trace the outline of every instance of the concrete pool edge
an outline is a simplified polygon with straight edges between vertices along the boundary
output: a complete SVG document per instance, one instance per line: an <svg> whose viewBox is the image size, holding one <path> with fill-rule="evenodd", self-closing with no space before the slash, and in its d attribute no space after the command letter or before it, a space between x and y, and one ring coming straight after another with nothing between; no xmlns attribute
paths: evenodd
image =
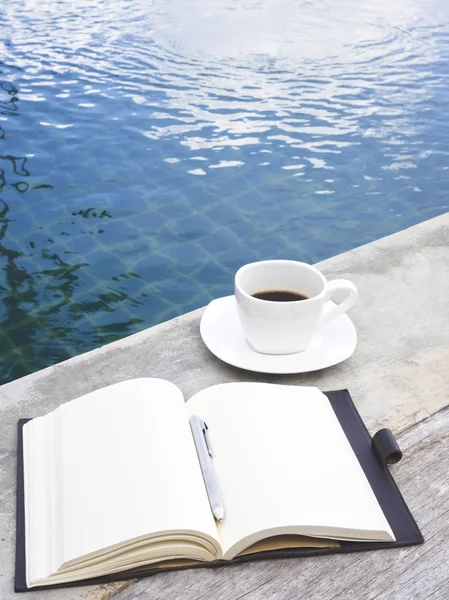
<svg viewBox="0 0 449 600"><path fill-rule="evenodd" d="M126 360L117 361L118 355L123 359L122 352L140 352L147 346L161 345L161 361L170 359L170 345L162 343L164 335L173 342L178 356L180 343L184 343L191 349L200 350L197 356L198 362L214 363L218 362L202 344L197 331L193 337L200 344L199 348L190 347L189 340L192 336L192 326L198 325L205 306L111 343L0 386L0 410L23 400L30 394L36 401L40 395L46 396L52 383L56 384L57 380L69 378L74 385L70 390L65 383L63 396L58 395L60 403L85 393L87 388L91 390L119 380L137 376L139 368L129 355ZM443 254L445 245L449 245L449 212L440 216L320 262L316 265L330 278L345 277L355 280L373 277L373 286L379 288L385 276L404 260L411 264L407 266L408 278L422 276L422 267L417 262L424 257L425 252L442 246ZM349 313L358 326L357 317L368 298L365 282L355 281L362 293L358 306ZM443 287L444 255L441 262L434 261L435 270L440 267L441 283ZM432 294L427 285L419 291L423 296ZM160 370L154 362L144 370ZM185 393L189 395L196 391L187 386ZM363 331L363 324L357 327L360 338ZM244 375L245 371L232 370ZM224 368L228 368L222 363L217 364ZM301 377L314 378L310 375ZM386 303L383 308L389 309ZM109 374L113 379L108 381ZM382 281L375 282L380 277ZM368 293L372 295L372 288ZM178 333L173 335L175 329Z"/></svg>
<svg viewBox="0 0 449 600"><path fill-rule="evenodd" d="M197 391L211 385L228 381L253 380L302 385L316 385L325 391L348 387L371 433L381 426L388 426L396 433L413 425L447 405L449 396L449 346L446 333L449 322L449 277L443 277L449 261L449 212L436 218L319 263L319 268L330 278L344 277L353 280L360 292L360 302L349 314L357 327L359 339L355 354L348 361L329 369L305 375L285 376L258 375L232 368L219 361L204 347L199 334L199 320L204 309L197 310L0 387L0 407L2 450L0 454L0 489L4 491L0 527L0 598L14 598L12 584L14 555L16 439L16 427L18 418L38 416L77 396L118 381L139 376L162 377L178 385L187 398ZM86 588L33 593L33 599L62 600L109 598L123 586L107 586L86 592Z"/></svg>

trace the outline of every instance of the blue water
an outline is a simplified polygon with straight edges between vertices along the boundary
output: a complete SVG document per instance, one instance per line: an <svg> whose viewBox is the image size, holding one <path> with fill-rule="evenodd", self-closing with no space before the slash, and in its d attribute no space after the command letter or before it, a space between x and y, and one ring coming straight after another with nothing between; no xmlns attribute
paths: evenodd
<svg viewBox="0 0 449 600"><path fill-rule="evenodd" d="M2 383L191 310L232 291L233 274L240 265L256 259L283 257L315 262L448 211L449 175L449 3L445 0L240 0L113 0L5 0L0 7L0 376Z"/></svg>

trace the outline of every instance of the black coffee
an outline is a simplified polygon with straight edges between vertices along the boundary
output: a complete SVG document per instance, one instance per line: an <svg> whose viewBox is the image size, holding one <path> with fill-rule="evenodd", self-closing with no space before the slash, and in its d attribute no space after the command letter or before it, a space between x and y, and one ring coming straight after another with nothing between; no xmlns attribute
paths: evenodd
<svg viewBox="0 0 449 600"><path fill-rule="evenodd" d="M283 290L267 290L252 294L253 297L258 299L270 301L281 302L287 302L298 301L308 299L308 296L293 291Z"/></svg>

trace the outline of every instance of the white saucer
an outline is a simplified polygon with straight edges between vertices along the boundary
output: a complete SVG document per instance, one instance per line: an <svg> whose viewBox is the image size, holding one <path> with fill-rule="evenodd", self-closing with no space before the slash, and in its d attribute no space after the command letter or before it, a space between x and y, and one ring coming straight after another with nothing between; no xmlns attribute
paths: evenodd
<svg viewBox="0 0 449 600"><path fill-rule="evenodd" d="M203 341L208 348L216 357L229 364L239 368L257 372L275 374L289 374L310 372L326 368L338 364L351 356L356 348L357 338L355 327L346 314L341 315L322 328L316 335L306 350L299 353L284 355L272 355L257 353L248 343L237 315L235 296L229 296L212 301L207 307L201 321L200 330Z"/></svg>

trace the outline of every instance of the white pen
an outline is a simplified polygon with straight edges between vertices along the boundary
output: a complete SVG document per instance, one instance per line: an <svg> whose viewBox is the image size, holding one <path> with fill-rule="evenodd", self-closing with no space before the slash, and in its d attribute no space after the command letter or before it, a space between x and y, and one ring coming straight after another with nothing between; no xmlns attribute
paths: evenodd
<svg viewBox="0 0 449 600"><path fill-rule="evenodd" d="M195 415L190 418L190 424L206 488L212 513L216 520L222 522L224 518L224 508L222 496L216 473L213 468L211 448L207 438L207 424L199 417Z"/></svg>

